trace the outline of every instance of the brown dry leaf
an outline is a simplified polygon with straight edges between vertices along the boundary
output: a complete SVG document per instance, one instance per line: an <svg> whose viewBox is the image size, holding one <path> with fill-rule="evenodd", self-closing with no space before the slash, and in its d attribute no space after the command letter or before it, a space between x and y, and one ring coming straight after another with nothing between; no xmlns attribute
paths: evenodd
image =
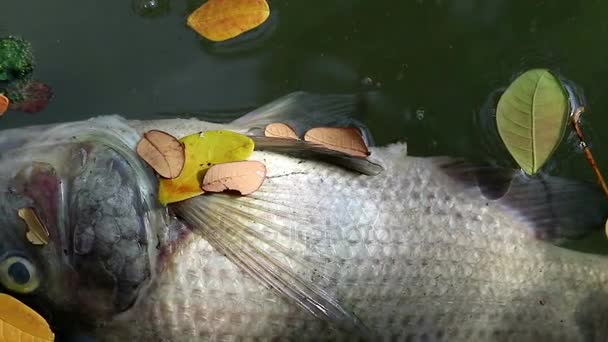
<svg viewBox="0 0 608 342"><path fill-rule="evenodd" d="M157 130L152 130L145 133L144 136L137 145L137 154L144 160L161 176L165 178L172 179L178 177L181 173L184 167L185 156L184 147L176 138L165 132Z"/></svg>
<svg viewBox="0 0 608 342"><path fill-rule="evenodd" d="M29 341L36 342L44 342L54 341L55 337L48 324L43 317L27 306L16 299L8 295L0 293L0 341L21 342Z"/></svg>
<svg viewBox="0 0 608 342"><path fill-rule="evenodd" d="M8 98L3 94L0 93L0 116L1 116L8 110L10 102Z"/></svg>
<svg viewBox="0 0 608 342"><path fill-rule="evenodd" d="M254 29L266 21L269 16L270 12L269 6L266 0L209 0L191 14L187 20L187 25L204 37L212 41L224 41L235 37L247 31Z"/></svg>
<svg viewBox="0 0 608 342"><path fill-rule="evenodd" d="M370 153L359 129L355 128L342 128L321 127L311 129L305 133L304 140L310 142L321 144L327 148L345 153L357 157L366 157L370 155Z"/></svg>
<svg viewBox="0 0 608 342"><path fill-rule="evenodd" d="M247 195L252 193L259 189L265 179L266 173L266 168L263 163L256 161L243 161L239 162L234 162L215 165L210 168L205 175L202 184L202 189L207 192L220 192L228 190L238 191L242 195Z"/></svg>
<svg viewBox="0 0 608 342"><path fill-rule="evenodd" d="M290 139L294 139L298 140L299 139L294 129L288 125L283 123L273 123L266 126L265 131L265 136L268 137L285 138Z"/></svg>
<svg viewBox="0 0 608 342"><path fill-rule="evenodd" d="M49 242L49 233L47 229L44 225L40 220L33 208L22 208L18 210L18 216L26 223L28 230L26 234L27 239L34 245L47 245Z"/></svg>

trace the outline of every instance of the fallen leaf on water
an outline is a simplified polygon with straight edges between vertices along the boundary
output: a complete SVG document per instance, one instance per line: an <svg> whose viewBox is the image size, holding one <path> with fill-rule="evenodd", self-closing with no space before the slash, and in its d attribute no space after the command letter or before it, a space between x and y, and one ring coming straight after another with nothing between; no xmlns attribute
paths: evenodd
<svg viewBox="0 0 608 342"><path fill-rule="evenodd" d="M18 210L18 216L25 222L28 229L26 234L26 238L34 245L47 245L49 242L49 233L47 229L44 225L40 220L33 208L22 208Z"/></svg>
<svg viewBox="0 0 608 342"><path fill-rule="evenodd" d="M0 94L0 116L2 116L8 109L10 101L9 100L4 94Z"/></svg>
<svg viewBox="0 0 608 342"><path fill-rule="evenodd" d="M549 159L557 148L564 135L568 119L568 98L560 80L548 70L542 69L534 69L526 72L513 81L501 97L498 103L496 113L496 122L499 135L510 153L522 169L529 174L536 174Z"/></svg>
<svg viewBox="0 0 608 342"><path fill-rule="evenodd" d="M293 139L299 139L294 129L288 125L283 123L273 123L266 126L265 131L265 136L268 137L284 138Z"/></svg>
<svg viewBox="0 0 608 342"><path fill-rule="evenodd" d="M176 138L165 132L157 130L152 130L145 133L143 138L139 142L136 149L139 156L145 161L161 176L165 178L177 178L183 170L185 157L184 152L184 147Z"/></svg>
<svg viewBox="0 0 608 342"><path fill-rule="evenodd" d="M367 147L360 130L356 128L341 128L321 127L311 129L305 133L304 140L309 142L313 142L325 146L326 148L342 152L357 157L366 157L370 155Z"/></svg>
<svg viewBox="0 0 608 342"><path fill-rule="evenodd" d="M252 193L259 189L265 179L266 173L266 168L263 163L256 161L243 161L220 164L212 166L206 173L202 183L202 190L209 192L222 192L228 190L238 191L242 195L247 195Z"/></svg>
<svg viewBox="0 0 608 342"><path fill-rule="evenodd" d="M185 151L185 160L184 167L181 174L177 178L171 179L161 179L159 185L159 192L158 197L161 204L165 205L171 203L181 201L202 194L201 183L205 173L212 165L245 160L252 154L254 147L254 143L252 139L242 134L224 130L220 130L193 134L179 140L184 145Z"/></svg>
<svg viewBox="0 0 608 342"><path fill-rule="evenodd" d="M41 342L44 341L54 341L55 336L51 330L49 325L43 317L27 306L16 299L8 295L0 293L0 341L14 342L23 341Z"/></svg>
<svg viewBox="0 0 608 342"><path fill-rule="evenodd" d="M212 41L222 41L230 39L259 26L266 21L269 16L270 12L269 6L266 0L209 0L191 14L187 20L187 25L204 37Z"/></svg>
<svg viewBox="0 0 608 342"><path fill-rule="evenodd" d="M49 85L39 81L30 79L24 79L11 83L6 89L6 96L11 100L9 108L10 110L28 113L37 113L45 109L49 103L53 95L52 90Z"/></svg>

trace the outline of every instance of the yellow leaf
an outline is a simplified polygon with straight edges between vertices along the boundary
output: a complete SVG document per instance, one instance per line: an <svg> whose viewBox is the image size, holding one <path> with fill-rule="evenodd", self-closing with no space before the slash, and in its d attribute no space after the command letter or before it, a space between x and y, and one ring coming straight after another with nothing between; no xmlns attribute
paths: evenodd
<svg viewBox="0 0 608 342"><path fill-rule="evenodd" d="M204 37L212 41L222 41L233 38L247 31L254 29L266 21L269 16L270 12L269 6L266 0L209 0L196 10L188 17L187 22L188 26Z"/></svg>
<svg viewBox="0 0 608 342"><path fill-rule="evenodd" d="M206 171L213 165L223 163L246 160L252 153L254 148L254 144L253 140L244 135L229 131L223 130L192 134L179 140L184 144L185 152L185 160L184 167L179 177L172 179L160 179L158 199L163 205L184 200L204 193L201 187L203 177Z"/></svg>
<svg viewBox="0 0 608 342"><path fill-rule="evenodd" d="M0 342L5 342L34 341L32 342L54 341L54 335L45 319L33 310L13 297L0 293Z"/></svg>

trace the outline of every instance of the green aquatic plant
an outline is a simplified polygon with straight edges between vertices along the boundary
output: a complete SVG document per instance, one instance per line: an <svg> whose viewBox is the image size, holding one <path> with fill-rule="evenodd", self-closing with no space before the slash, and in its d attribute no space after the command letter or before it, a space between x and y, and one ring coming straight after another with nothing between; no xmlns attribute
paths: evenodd
<svg viewBox="0 0 608 342"><path fill-rule="evenodd" d="M33 78L34 67L34 58L31 44L23 38L9 36L0 39L0 91L7 99L8 109L16 111L31 113L35 113L43 110L47 105L52 96L52 91L50 86Z"/></svg>
<svg viewBox="0 0 608 342"><path fill-rule="evenodd" d="M34 59L32 51L31 44L25 40L21 38L9 36L10 37L0 38L0 81L12 81L16 79L23 79L30 76L34 69Z"/></svg>
<svg viewBox="0 0 608 342"><path fill-rule="evenodd" d="M42 111L48 104L53 94L50 86L40 81L28 78L29 79L20 80L12 82L5 89L6 96L10 99L10 109L12 110L29 113L36 113Z"/></svg>

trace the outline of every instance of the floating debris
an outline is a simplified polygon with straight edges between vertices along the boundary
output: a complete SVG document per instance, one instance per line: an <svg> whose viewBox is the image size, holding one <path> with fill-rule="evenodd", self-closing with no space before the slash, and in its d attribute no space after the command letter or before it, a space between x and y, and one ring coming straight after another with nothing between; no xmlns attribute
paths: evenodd
<svg viewBox="0 0 608 342"><path fill-rule="evenodd" d="M139 156L145 161L162 177L171 179L179 176L184 168L185 157L184 146L173 136L165 132L157 130L152 130L145 133L143 137L138 144L136 150Z"/></svg>
<svg viewBox="0 0 608 342"><path fill-rule="evenodd" d="M10 104L9 108L12 110L29 113L36 113L45 109L53 95L51 88L46 84L40 81L30 79L13 82L6 90L6 95L10 100Z"/></svg>
<svg viewBox="0 0 608 342"><path fill-rule="evenodd" d="M264 132L266 137L286 138L289 139L299 139L294 129L288 125L283 123L274 123L267 125Z"/></svg>
<svg viewBox="0 0 608 342"><path fill-rule="evenodd" d="M202 184L202 189L207 192L221 192L229 190L237 191L242 195L248 195L258 190L264 182L266 175L266 168L264 164L258 161L242 161L240 162L234 162L215 165L210 168L205 175Z"/></svg>
<svg viewBox="0 0 608 342"><path fill-rule="evenodd" d="M31 75L34 69L34 59L31 44L25 40L21 38L9 36L10 37L0 38L0 81L8 81L19 80L27 78Z"/></svg>
<svg viewBox="0 0 608 342"><path fill-rule="evenodd" d="M225 130L219 130L217 131L208 131L201 133L196 133L185 137L179 140L184 145L185 151L185 158L184 167L181 173L176 179L160 179L158 197L161 204L165 205L171 203L181 201L202 194L201 184L204 174L211 166L223 163L247 160L253 152L255 144L251 138L241 134Z"/></svg>
<svg viewBox="0 0 608 342"><path fill-rule="evenodd" d="M49 232L37 215L33 208L22 208L18 210L18 216L26 223L28 230L26 234L27 239L34 245L47 245L49 242Z"/></svg>
<svg viewBox="0 0 608 342"><path fill-rule="evenodd" d="M357 157L366 157L370 155L370 153L364 140L360 130L356 128L343 128L322 127L311 129L305 133L304 140L320 144L329 149L339 151Z"/></svg>
<svg viewBox="0 0 608 342"><path fill-rule="evenodd" d="M270 14L270 9L266 0L209 0L191 14L187 20L187 25L204 37L214 42L224 41L236 37L245 32L255 29L266 21Z"/></svg>
<svg viewBox="0 0 608 342"><path fill-rule="evenodd" d="M48 323L44 318L32 309L16 299L9 295L0 293L0 333L0 340L5 341L54 341L55 337Z"/></svg>
<svg viewBox="0 0 608 342"><path fill-rule="evenodd" d="M9 101L8 97L4 96L4 94L0 94L0 116L1 116L8 110L10 103L10 99Z"/></svg>

